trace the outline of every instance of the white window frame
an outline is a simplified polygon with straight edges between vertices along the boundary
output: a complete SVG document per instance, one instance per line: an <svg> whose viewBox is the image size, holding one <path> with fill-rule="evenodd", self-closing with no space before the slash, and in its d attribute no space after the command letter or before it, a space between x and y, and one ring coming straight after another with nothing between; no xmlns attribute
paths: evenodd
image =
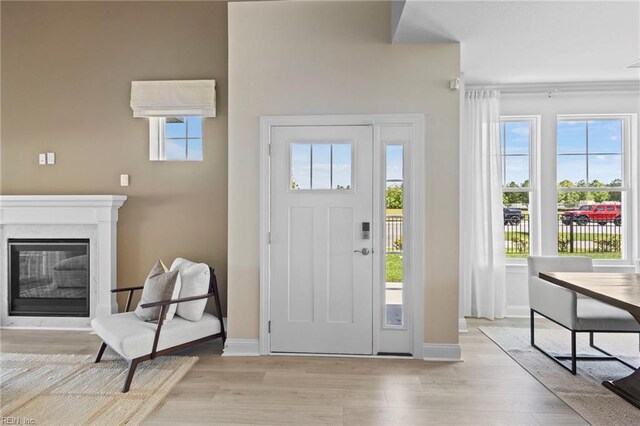
<svg viewBox="0 0 640 426"><path fill-rule="evenodd" d="M149 159L152 161L181 161L194 162L203 161L204 157L204 145L203 148L202 157L199 159L189 159L187 154L184 159L172 160L168 160L166 157L166 151L165 142L166 144L165 133L166 119L170 117L149 117ZM200 139L203 145L204 143L203 134L201 134ZM188 139L186 134L185 137L188 151ZM187 116L179 116L176 118L182 118L186 120Z"/></svg>
<svg viewBox="0 0 640 426"><path fill-rule="evenodd" d="M540 198L539 194L540 188L540 168L539 153L541 142L541 115L506 115L500 117L500 123L507 122L526 121L530 123L529 166L529 188L502 188L503 192L529 192L529 255L540 255L541 249L542 234L541 236ZM505 262L509 265L525 265L527 260L524 258L511 258L507 257Z"/></svg>
<svg viewBox="0 0 640 426"><path fill-rule="evenodd" d="M559 192L588 192L598 191L621 192L622 214L621 236L622 234L621 259L593 259L594 265L606 266L625 265L632 265L635 258L639 256L638 227L639 223L638 216L638 177L637 118L637 114L623 113L621 114L559 114L556 118L555 129L559 121L578 121L618 119L622 121L622 146L623 166L622 175L623 185L619 187L587 188L558 188L557 179L554 183L556 200ZM554 143L555 157L555 168L557 174L557 129ZM553 234L556 253L558 253L557 240L558 230L556 225Z"/></svg>

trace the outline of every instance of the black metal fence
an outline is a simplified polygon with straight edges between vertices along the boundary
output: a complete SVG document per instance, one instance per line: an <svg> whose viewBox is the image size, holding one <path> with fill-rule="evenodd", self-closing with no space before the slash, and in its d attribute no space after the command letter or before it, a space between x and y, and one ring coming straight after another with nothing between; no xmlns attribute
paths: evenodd
<svg viewBox="0 0 640 426"><path fill-rule="evenodd" d="M570 219L560 214L558 216L558 251L560 254L567 253L590 254L600 254L610 258L620 257L621 251L621 226L612 221L601 221L597 222L593 221Z"/></svg>
<svg viewBox="0 0 640 426"><path fill-rule="evenodd" d="M516 257L530 254L529 253L529 246L530 224L528 213L522 212L521 218L510 217L504 219L505 225L505 252L508 257Z"/></svg>
<svg viewBox="0 0 640 426"><path fill-rule="evenodd" d="M613 221L602 221L598 222L569 220L563 217L563 213L559 211L557 224L558 228L558 254L579 254L605 258L621 258L621 244L622 238L621 227ZM530 223L528 213L524 212L521 220L505 220L505 252L508 257L526 257L530 251Z"/></svg>
<svg viewBox="0 0 640 426"><path fill-rule="evenodd" d="M387 253L398 253L402 252L403 236L403 216L399 215L387 215L386 218L386 249Z"/></svg>

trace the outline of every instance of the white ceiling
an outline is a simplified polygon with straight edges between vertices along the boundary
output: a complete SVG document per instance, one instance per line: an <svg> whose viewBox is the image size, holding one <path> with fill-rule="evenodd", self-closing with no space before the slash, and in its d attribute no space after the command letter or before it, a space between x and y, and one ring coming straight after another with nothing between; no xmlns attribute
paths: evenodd
<svg viewBox="0 0 640 426"><path fill-rule="evenodd" d="M640 0L614 1L528 1L524 0L500 1L449 1L410 0L393 4L394 43L429 42L446 42L457 41L461 43L461 68L469 84L491 84L565 82L619 81L640 80L640 68L626 68L640 58Z"/></svg>

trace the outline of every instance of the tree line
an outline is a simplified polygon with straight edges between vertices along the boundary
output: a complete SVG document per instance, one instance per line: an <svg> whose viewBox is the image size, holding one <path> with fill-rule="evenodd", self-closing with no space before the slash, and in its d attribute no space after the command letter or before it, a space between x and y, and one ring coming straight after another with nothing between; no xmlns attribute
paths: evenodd
<svg viewBox="0 0 640 426"><path fill-rule="evenodd" d="M558 204L568 208L572 208L584 203L591 202L599 203L607 201L617 202L621 201L621 191L590 191L586 192L572 191L558 191ZM586 180L580 180L575 182L565 179L558 183L558 188L614 188L623 186L621 179L616 179L607 184L596 179L587 184ZM516 204L521 205L528 205L529 201L529 192L509 192L503 191L503 204L507 206ZM529 180L526 180L520 185L513 181L508 183L505 188L529 188Z"/></svg>

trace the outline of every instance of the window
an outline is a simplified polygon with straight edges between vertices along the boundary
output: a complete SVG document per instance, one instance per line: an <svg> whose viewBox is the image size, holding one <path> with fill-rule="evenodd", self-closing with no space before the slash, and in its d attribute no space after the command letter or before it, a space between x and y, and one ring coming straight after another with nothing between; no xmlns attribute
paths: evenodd
<svg viewBox="0 0 640 426"><path fill-rule="evenodd" d="M557 126L556 149L557 155L558 249L559 255L584 255L599 259L624 259L624 209L623 201L626 197L628 189L626 185L625 147L628 143L625 138L625 118L613 116L597 116L575 117L558 117Z"/></svg>
<svg viewBox="0 0 640 426"><path fill-rule="evenodd" d="M202 148L202 117L198 116L189 116L187 117L153 117L149 118L150 131L150 160L163 161L202 161L203 157Z"/></svg>
<svg viewBox="0 0 640 426"><path fill-rule="evenodd" d="M531 161L537 124L537 117L502 117L500 124L500 133L503 187L503 216L505 231L505 253L508 258L525 258L530 253L531 231L530 209L533 185Z"/></svg>
<svg viewBox="0 0 640 426"><path fill-rule="evenodd" d="M403 234L404 204L404 146L388 144L386 148L385 155L386 210L385 229L386 256L385 271L386 276L385 285L385 326L402 326L404 322L404 302L403 298L404 278Z"/></svg>
<svg viewBox="0 0 640 426"><path fill-rule="evenodd" d="M316 144L294 143L291 145L290 180L290 189L295 190L326 190L330 189L341 190L349 190L352 186L352 143L320 143Z"/></svg>

